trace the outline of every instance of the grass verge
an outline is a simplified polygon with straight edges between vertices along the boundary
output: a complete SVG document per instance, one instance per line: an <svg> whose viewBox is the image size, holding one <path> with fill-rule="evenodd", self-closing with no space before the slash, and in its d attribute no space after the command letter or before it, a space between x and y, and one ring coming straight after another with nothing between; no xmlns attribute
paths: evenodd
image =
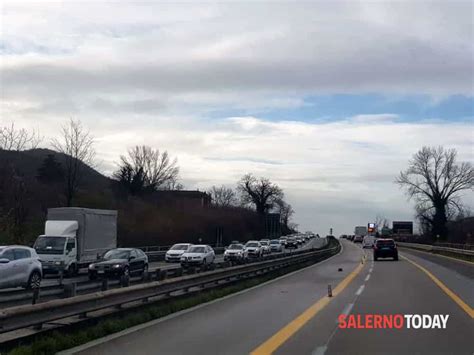
<svg viewBox="0 0 474 355"><path fill-rule="evenodd" d="M40 335L32 340L29 344L20 345L7 353L11 355L47 355L52 354L84 344L91 341L170 314L204 303L220 298L225 296L257 285L283 275L310 265L315 263L306 263L273 271L267 274L251 279L239 281L235 284L230 285L217 289L204 290L195 295L144 306L142 306L139 310L131 309L130 312L119 315L111 315L104 319L99 319L92 325L69 331L57 330L47 334Z"/></svg>

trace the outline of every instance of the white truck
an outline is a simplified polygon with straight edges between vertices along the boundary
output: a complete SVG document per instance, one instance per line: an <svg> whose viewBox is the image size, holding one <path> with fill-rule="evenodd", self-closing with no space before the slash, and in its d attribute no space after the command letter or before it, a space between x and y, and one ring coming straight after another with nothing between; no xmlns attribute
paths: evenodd
<svg viewBox="0 0 474 355"><path fill-rule="evenodd" d="M354 242L358 242L362 243L363 239L367 234L367 227L365 226L356 226L354 232L355 237L354 238Z"/></svg>
<svg viewBox="0 0 474 355"><path fill-rule="evenodd" d="M41 260L44 273L56 273L63 270L69 276L75 275L79 269L87 266L98 259L103 253L117 247L117 211L81 208L75 207L49 208L45 225L45 233L37 238L34 247Z"/></svg>

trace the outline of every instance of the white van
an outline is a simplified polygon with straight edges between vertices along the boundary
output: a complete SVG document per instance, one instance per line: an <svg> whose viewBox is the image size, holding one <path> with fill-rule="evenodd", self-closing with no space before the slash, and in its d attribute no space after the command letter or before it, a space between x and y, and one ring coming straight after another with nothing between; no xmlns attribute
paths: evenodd
<svg viewBox="0 0 474 355"><path fill-rule="evenodd" d="M363 239L362 243L362 247L365 248L373 248L373 246L375 242L375 238L374 236L366 235Z"/></svg>

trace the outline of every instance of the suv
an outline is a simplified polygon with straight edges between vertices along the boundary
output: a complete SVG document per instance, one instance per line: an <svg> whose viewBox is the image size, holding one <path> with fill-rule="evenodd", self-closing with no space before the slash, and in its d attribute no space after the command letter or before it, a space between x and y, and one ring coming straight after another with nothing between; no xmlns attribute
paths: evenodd
<svg viewBox="0 0 474 355"><path fill-rule="evenodd" d="M261 239L260 242L264 254L268 254L271 253L270 240L268 239Z"/></svg>
<svg viewBox="0 0 474 355"><path fill-rule="evenodd" d="M247 255L248 255L243 244L237 243L239 244L232 244L227 247L224 253L224 261L235 261L241 263L245 262L247 259Z"/></svg>
<svg viewBox="0 0 474 355"><path fill-rule="evenodd" d="M398 259L398 251L394 240L392 239L377 239L374 244L373 248L373 252L374 260L377 261L379 257L380 258L393 258L396 262Z"/></svg>
<svg viewBox="0 0 474 355"><path fill-rule="evenodd" d="M285 247L289 249L292 248L298 248L298 243L295 237L291 237L287 239Z"/></svg>
<svg viewBox="0 0 474 355"><path fill-rule="evenodd" d="M29 289L40 287L42 276L42 266L38 256L35 250L31 248L23 246L0 246L0 289L4 288L23 287Z"/></svg>
<svg viewBox="0 0 474 355"><path fill-rule="evenodd" d="M248 241L245 245L245 251L248 253L248 257L254 257L259 258L263 256L263 250L262 246L259 241Z"/></svg>

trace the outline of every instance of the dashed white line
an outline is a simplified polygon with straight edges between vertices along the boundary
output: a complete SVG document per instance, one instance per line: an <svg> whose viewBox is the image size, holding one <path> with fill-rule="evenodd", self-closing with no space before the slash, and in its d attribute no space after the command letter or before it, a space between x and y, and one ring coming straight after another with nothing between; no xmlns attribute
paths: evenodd
<svg viewBox="0 0 474 355"><path fill-rule="evenodd" d="M342 313L342 314L347 315L350 313L354 305L355 304L351 303L347 305L344 309Z"/></svg>
<svg viewBox="0 0 474 355"><path fill-rule="evenodd" d="M373 269L373 268L372 266L369 270L369 273L372 273Z"/></svg>
<svg viewBox="0 0 474 355"><path fill-rule="evenodd" d="M361 285L355 294L358 296L362 293L365 288L365 285L362 285L362 287Z"/></svg>
<svg viewBox="0 0 474 355"><path fill-rule="evenodd" d="M312 353L312 355L324 355L327 349L327 346L320 346L316 348Z"/></svg>
<svg viewBox="0 0 474 355"><path fill-rule="evenodd" d="M365 281L368 281L369 280L371 275L369 274L368 274L365 279Z"/></svg>

